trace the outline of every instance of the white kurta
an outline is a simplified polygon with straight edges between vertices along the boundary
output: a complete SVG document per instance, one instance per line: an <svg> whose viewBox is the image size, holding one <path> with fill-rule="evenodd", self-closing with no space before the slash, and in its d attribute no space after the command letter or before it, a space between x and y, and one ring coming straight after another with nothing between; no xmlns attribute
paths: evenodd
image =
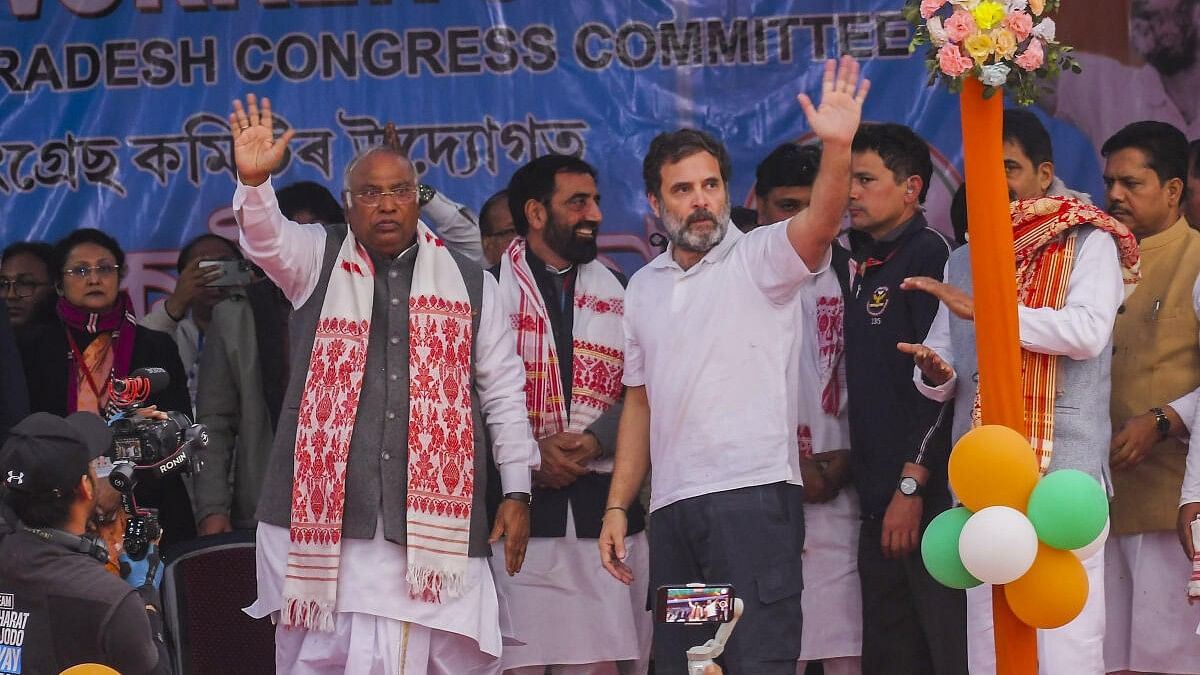
<svg viewBox="0 0 1200 675"><path fill-rule="evenodd" d="M405 548L383 539L383 525L380 521L373 540L343 539L335 613L357 613L410 623L471 638L482 652L494 656L501 655L501 634L498 602L491 571L485 558L470 558L464 596L434 604L411 598L405 578L406 562ZM245 612L255 618L262 618L281 611L287 555L290 545L288 528L259 523L257 535L257 564L258 598ZM503 550L498 555L503 566Z"/></svg>
<svg viewBox="0 0 1200 675"><path fill-rule="evenodd" d="M381 522L373 540L343 539L335 611L340 623L350 613L409 623L470 638L482 653L497 657L501 650L501 626L495 586L486 559L471 558L463 595L434 604L411 599L405 577L407 561L404 547L384 540ZM474 382L493 444L492 451L504 492L530 492L531 469L540 465L540 455L530 433L525 405L523 367L497 297L496 280L485 274L475 357ZM255 188L239 184L232 203L240 226L240 243L248 258L259 265L296 307L302 306L316 289L322 266L326 236L323 226L298 224L285 219L279 210L270 180ZM280 611L290 538L287 528L260 523L258 531L258 599L246 612L257 619ZM293 648L304 649L303 641L294 641ZM358 639L347 632L347 640ZM317 639L328 642L328 635Z"/></svg>
<svg viewBox="0 0 1200 675"><path fill-rule="evenodd" d="M804 618L801 659L806 661L862 655L862 601L857 566L857 545L860 520L857 494L847 485L834 500L821 504L805 503L805 543L803 555L804 590L802 596ZM800 290L803 333L799 368L801 451L810 443L812 454L850 448L844 359L838 361L836 377L840 385L839 416L824 413L821 403L822 391L830 370L822 353L831 349L841 351L844 307L841 289L834 269L827 268Z"/></svg>
<svg viewBox="0 0 1200 675"><path fill-rule="evenodd" d="M503 542L494 545L492 561L500 602L511 622L511 634L517 643L505 644L502 663L505 669L534 665L577 664L640 660L643 671L647 665L652 627L652 613L646 610L649 569L648 540L644 531L626 538L627 564L633 569L634 583L627 587L610 575L601 565L596 539L576 539L573 515L568 508L566 536L561 538L531 538L521 572L510 578L503 569Z"/></svg>
<svg viewBox="0 0 1200 675"><path fill-rule="evenodd" d="M1102 232L1095 232L1078 246L1068 285L1064 306L1060 309L1018 307L1019 338L1023 349L1078 360L1094 358L1108 346L1118 309L1125 294L1115 239ZM1084 564L1089 580L1089 596L1082 614L1064 627L1049 631L1039 631L1039 659L1042 673L1049 675L1093 675L1103 672L1103 644L1105 629L1103 554L1098 554ZM991 587L981 586L967 592L968 655L971 675L985 675L995 672L995 653L991 606ZM923 343L950 363L954 363L950 335L948 307L942 303ZM956 396L957 372L942 386L932 387L925 383L919 368L914 367L914 382L918 390L932 400L945 401ZM970 405L971 401L963 399L959 404Z"/></svg>

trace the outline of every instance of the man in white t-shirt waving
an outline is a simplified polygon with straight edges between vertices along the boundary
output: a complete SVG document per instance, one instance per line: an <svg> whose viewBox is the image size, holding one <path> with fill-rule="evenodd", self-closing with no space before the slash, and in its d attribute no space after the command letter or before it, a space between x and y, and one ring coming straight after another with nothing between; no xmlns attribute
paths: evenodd
<svg viewBox="0 0 1200 675"><path fill-rule="evenodd" d="M652 462L654 469L651 489L650 578L652 586L700 581L733 583L745 604L745 614L725 649L724 664L731 675L792 673L800 651L803 526L803 501L796 438L800 333L795 324L799 289L829 265L830 249L848 200L850 149L870 83L859 80L857 62L826 63L819 108L802 94L798 101L824 149L810 207L788 220L743 234L729 225L730 159L723 145L705 133L687 129L661 134L652 141L642 168L650 207L666 226L671 246L632 277L625 297L626 399L618 434L615 469L599 544L603 565L617 578L630 584L633 572L624 563L625 508L633 501ZM686 649L711 637L714 631L659 624L654 635L655 670L661 675L686 672Z"/></svg>

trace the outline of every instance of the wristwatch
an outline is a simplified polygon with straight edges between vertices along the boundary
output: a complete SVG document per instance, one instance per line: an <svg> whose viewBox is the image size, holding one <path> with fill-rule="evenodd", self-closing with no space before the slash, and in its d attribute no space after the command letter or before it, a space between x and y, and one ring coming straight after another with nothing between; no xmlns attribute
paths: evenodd
<svg viewBox="0 0 1200 675"><path fill-rule="evenodd" d="M897 488L902 495L909 496L920 496L923 492L923 488L917 480L910 476L903 476L898 483Z"/></svg>
<svg viewBox="0 0 1200 675"><path fill-rule="evenodd" d="M503 495L503 499L509 499L523 503L527 506L531 506L531 494L527 492L510 492Z"/></svg>
<svg viewBox="0 0 1200 675"><path fill-rule="evenodd" d="M1159 407L1155 407L1149 411L1155 415L1155 427L1159 434L1161 439L1167 438L1170 431L1170 421L1163 408Z"/></svg>
<svg viewBox="0 0 1200 675"><path fill-rule="evenodd" d="M433 199L436 194L436 190L431 186L427 184L422 183L418 185L417 191L419 207L423 207L429 203Z"/></svg>

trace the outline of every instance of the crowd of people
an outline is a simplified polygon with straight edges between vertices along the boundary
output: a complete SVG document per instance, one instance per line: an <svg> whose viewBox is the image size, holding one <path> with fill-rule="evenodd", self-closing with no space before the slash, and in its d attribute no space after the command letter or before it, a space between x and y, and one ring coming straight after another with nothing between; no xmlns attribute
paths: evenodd
<svg viewBox="0 0 1200 675"><path fill-rule="evenodd" d="M136 484L137 503L159 510L163 550L200 536L256 530L258 593L247 614L276 624L276 666L285 673L686 674L685 653L717 630L700 603L652 615L653 588L693 582L733 584L745 609L721 661L731 674L800 674L818 662L827 674L985 675L996 671L990 591L956 591L933 580L920 558L921 534L932 519L955 504L946 468L954 442L979 422L979 395L965 185L954 202L955 242L928 226L923 205L934 172L928 143L905 125L860 120L869 85L849 58L826 64L819 100L798 97L817 144L786 143L766 155L756 171L755 212L733 224L728 150L710 133L686 128L657 135L643 157L644 192L670 243L631 279L597 259L603 216L596 169L576 156L547 155L528 162L475 212L418 180L413 164L392 144L365 149L346 166L340 200L318 183L272 184L291 132L276 138L270 101L247 97L230 114L238 182L233 198L239 241L204 233L180 250L175 291L138 321L121 283L126 253L109 233L84 227L54 243L14 242L0 260L0 439L0 492L25 530L0 540L0 593L42 594L30 617L45 638L80 620L45 598L72 586L58 577L16 575L43 531L63 534L120 558L119 503L84 413L107 414L110 382L145 366L166 369L171 384L148 399L159 411L182 410L209 429L203 471ZM1200 513L1200 450L1187 451L1200 396L1200 217L1185 210L1200 183L1200 144L1167 122L1135 121L1105 140L1102 205L1057 178L1050 135L1034 113L1009 109L1004 116L1004 152L1014 234L1026 425L1042 471L1078 468L1102 482L1111 497L1109 542L1085 562L1090 596L1080 617L1038 639L1042 672L1057 675L1142 672L1200 675L1200 613L1184 594L1194 552L1188 526ZM27 664L48 671L77 656L151 673L155 652L115 641L47 651L25 642ZM152 615L157 599L106 587L88 598L129 615L143 596ZM54 446L62 457L55 480L37 478L51 463L29 459L34 449ZM156 574L139 568L128 585L144 590ZM223 283L232 269L248 271L250 282Z"/></svg>

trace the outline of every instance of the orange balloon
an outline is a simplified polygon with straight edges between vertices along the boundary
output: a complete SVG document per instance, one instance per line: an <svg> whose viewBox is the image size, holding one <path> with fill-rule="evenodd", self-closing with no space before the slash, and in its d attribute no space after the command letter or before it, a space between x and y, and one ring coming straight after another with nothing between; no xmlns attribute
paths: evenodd
<svg viewBox="0 0 1200 675"><path fill-rule="evenodd" d="M968 432L956 444L949 458L948 473L950 482L956 496L972 513L993 506L1006 506L1024 513L1031 493L1039 480L1039 471L1034 453L1027 439L1015 430L999 425L984 425Z"/></svg>
<svg viewBox="0 0 1200 675"><path fill-rule="evenodd" d="M1075 618L1082 610L1087 599L1089 588L1086 572L1078 558L1072 552L1055 549L1041 543L1033 565L1027 573L1020 578L1004 586L1006 598L1014 614L1026 624L1039 629L1049 629L1061 627Z"/></svg>
<svg viewBox="0 0 1200 675"><path fill-rule="evenodd" d="M69 668L63 671L59 675L120 675L120 673L114 669L104 665L92 663L80 664Z"/></svg>

